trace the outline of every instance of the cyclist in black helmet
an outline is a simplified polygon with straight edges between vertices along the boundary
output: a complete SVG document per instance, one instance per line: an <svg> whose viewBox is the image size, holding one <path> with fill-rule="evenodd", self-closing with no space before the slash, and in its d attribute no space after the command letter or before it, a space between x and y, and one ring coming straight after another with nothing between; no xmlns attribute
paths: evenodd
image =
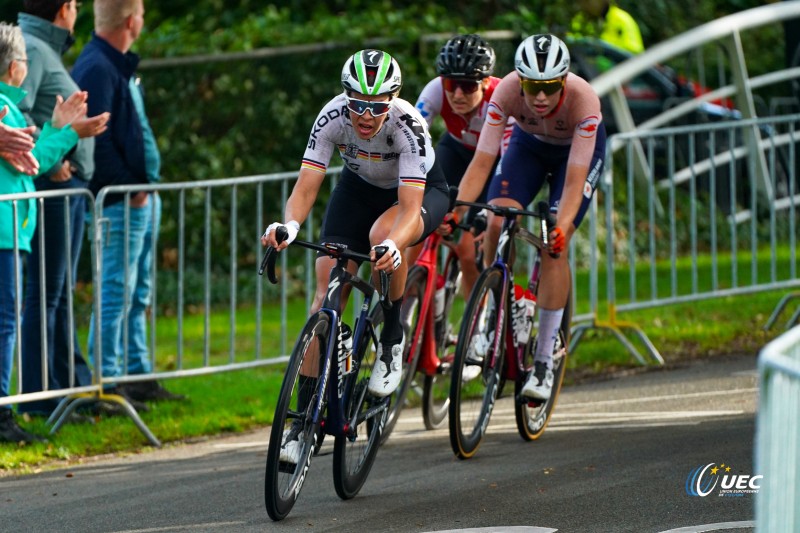
<svg viewBox="0 0 800 533"><path fill-rule="evenodd" d="M475 152L481 129L485 121L488 106L495 88L501 80L493 75L495 64L495 53L490 44L476 34L461 34L450 39L442 47L436 60L436 69L439 76L430 81L422 91L415 105L430 127L437 115L443 118L447 131L439 140L435 150L437 161L441 166L449 185L458 186ZM463 276L462 291L467 296L477 278L478 270L476 265L474 237L465 231L459 242L458 251ZM492 172L510 136L513 126L513 119L507 127L505 141L497 153ZM485 201L487 185L477 201ZM467 217L475 216L473 210Z"/></svg>

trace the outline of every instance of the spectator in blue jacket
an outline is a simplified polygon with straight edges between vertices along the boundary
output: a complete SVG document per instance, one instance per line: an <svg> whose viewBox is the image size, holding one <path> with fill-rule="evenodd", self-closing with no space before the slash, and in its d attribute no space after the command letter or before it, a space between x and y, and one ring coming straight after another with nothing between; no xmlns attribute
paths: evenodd
<svg viewBox="0 0 800 533"><path fill-rule="evenodd" d="M44 224L37 226L28 265L22 332L22 392L43 391L42 366L47 365L48 390L91 385L92 375L77 341L74 327L69 327L69 289L74 283L83 242L86 206L85 196L70 196L68 204L63 197L44 199ZM52 113L57 95L65 96L79 89L62 62L62 56L74 41L73 34L79 3L75 0L24 0L23 9L17 19L24 36L29 60L29 72L22 86L28 93L19 106L29 124L40 130ZM37 191L86 188L94 170L93 152L94 138L82 139L63 161L59 161L35 180ZM21 412L49 416L57 405L57 398L24 403L17 408ZM44 286L40 286L40 262L44 265ZM41 292L44 292L45 321L42 320ZM42 329L45 333L46 347L42 346ZM44 253L40 254L40 242L43 237ZM70 353L73 357L73 372L70 367ZM69 223L69 228L65 224L65 208Z"/></svg>
<svg viewBox="0 0 800 533"><path fill-rule="evenodd" d="M22 256L29 252L37 217L36 199L0 202L0 398L9 397L18 312L17 287L21 286ZM90 119L86 118L86 92L76 91L65 100L58 95L50 123L45 123L31 153L30 161L38 161L42 170L50 168L75 146L79 138L96 134L104 129L108 116L104 115ZM26 122L18 107L26 92L20 87L28 72L25 43L19 27L0 22L0 109L6 110L2 117L4 128L26 128ZM0 164L0 194L9 194L34 192L33 177L2 160ZM9 405L2 405L0 409L0 442L29 442L45 440L27 432L18 426Z"/></svg>
<svg viewBox="0 0 800 533"><path fill-rule="evenodd" d="M88 104L90 113L111 112L108 131L96 139L94 158L95 172L88 188L96 195L103 187L113 185L136 185L147 184L158 179L160 159L153 135L145 116L141 92L134 76L140 58L130 50L142 31L144 12L143 0L96 0L94 4L95 32L75 63L72 74L80 87L93 95ZM157 194L142 191L131 194L127 221L123 194L107 195L103 208L103 217L108 220L106 238L101 244L101 327L100 353L95 353L95 317L91 320L88 353L96 368L101 367L103 380L108 383L123 375L149 374L154 369L148 348L146 310L151 298L151 269L160 220L160 200ZM105 391L124 395L138 409L148 409L142 401L180 398L165 390L155 379L121 386L110 386ZM127 344L123 344L123 323L127 321Z"/></svg>

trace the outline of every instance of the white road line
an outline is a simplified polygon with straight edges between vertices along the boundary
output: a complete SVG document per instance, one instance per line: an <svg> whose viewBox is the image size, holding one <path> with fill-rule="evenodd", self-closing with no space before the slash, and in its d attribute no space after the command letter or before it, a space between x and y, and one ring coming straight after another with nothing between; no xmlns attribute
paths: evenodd
<svg viewBox="0 0 800 533"><path fill-rule="evenodd" d="M755 521L742 521L740 522L728 522L702 525L682 527L661 532L662 533L699 533L711 531L715 531L733 529L750 529L755 528Z"/></svg>
<svg viewBox="0 0 800 533"><path fill-rule="evenodd" d="M607 405L633 403L641 403L653 401L674 400L689 398L705 397L738 394L750 394L758 392L758 387L753 388L733 389L721 391L711 391L692 393L641 397L610 400L594 400L586 402L575 403L563 402L558 403L557 410L569 408L597 406L598 405Z"/></svg>

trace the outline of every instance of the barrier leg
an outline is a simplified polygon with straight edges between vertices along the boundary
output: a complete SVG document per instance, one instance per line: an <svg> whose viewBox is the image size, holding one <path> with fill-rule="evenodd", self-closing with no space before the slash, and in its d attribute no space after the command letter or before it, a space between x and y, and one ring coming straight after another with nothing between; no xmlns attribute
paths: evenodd
<svg viewBox="0 0 800 533"><path fill-rule="evenodd" d="M48 424L55 420L54 424L50 431L51 435L56 433L69 417L69 415L82 405L95 402L104 401L117 404L121 406L127 415L134 423L140 431L154 447L161 447L161 443L142 420L138 413L123 396L114 394L107 394L92 392L74 395L64 398L48 420Z"/></svg>
<svg viewBox="0 0 800 533"><path fill-rule="evenodd" d="M800 292L792 292L783 296L776 306L776 307L763 327L764 330L768 330L772 328L779 316L790 300L800 298ZM797 321L799 315L800 317L800 308L799 306L786 326L786 329L790 329Z"/></svg>

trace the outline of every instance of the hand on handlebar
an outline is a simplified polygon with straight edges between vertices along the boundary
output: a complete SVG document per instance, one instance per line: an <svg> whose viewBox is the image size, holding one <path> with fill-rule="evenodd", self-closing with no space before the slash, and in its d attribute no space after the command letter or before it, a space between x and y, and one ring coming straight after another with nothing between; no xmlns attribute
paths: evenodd
<svg viewBox="0 0 800 533"><path fill-rule="evenodd" d="M553 254L561 254L565 249L566 239L563 231L560 227L556 226L550 232L548 236L550 252Z"/></svg>
<svg viewBox="0 0 800 533"><path fill-rule="evenodd" d="M292 220L284 223L274 222L268 226L261 238L262 245L271 246L279 251L287 247L297 236L300 226L298 222ZM288 235L285 240L279 243L276 238L276 229L283 226L286 230Z"/></svg>
<svg viewBox="0 0 800 533"><path fill-rule="evenodd" d="M458 227L459 222L460 218L459 214L454 211L446 213L444 217L442 222L436 230L438 234L445 236L449 235L455 232Z"/></svg>
<svg viewBox="0 0 800 533"><path fill-rule="evenodd" d="M376 257L375 250L379 245L387 248L386 253L379 259L375 262L375 268L390 274L399 268L402 262L402 256L395 243L391 239L387 239L378 245L372 247L370 254L374 261Z"/></svg>

